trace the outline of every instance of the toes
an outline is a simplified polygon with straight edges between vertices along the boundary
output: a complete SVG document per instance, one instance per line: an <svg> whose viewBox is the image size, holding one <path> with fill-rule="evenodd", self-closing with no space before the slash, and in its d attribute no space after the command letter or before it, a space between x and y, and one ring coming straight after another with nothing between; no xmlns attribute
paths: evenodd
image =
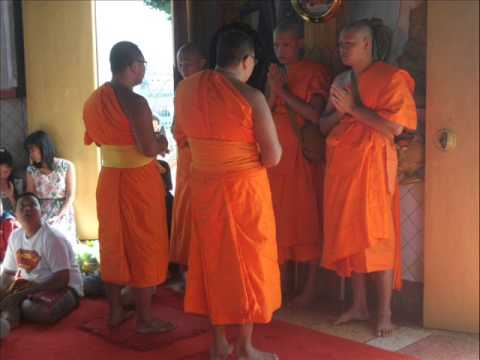
<svg viewBox="0 0 480 360"><path fill-rule="evenodd" d="M386 328L388 329L381 329L377 330L377 337L386 337L390 336L393 332L393 329Z"/></svg>
<svg viewBox="0 0 480 360"><path fill-rule="evenodd" d="M134 314L134 312L130 311L126 312L125 312L120 316L113 320L109 320L108 323L109 328L114 328L118 327L131 318Z"/></svg>
<svg viewBox="0 0 480 360"><path fill-rule="evenodd" d="M161 333L170 331L174 329L175 329L175 325L173 323L166 321L155 321L150 324L146 326L138 328L136 332L143 333Z"/></svg>
<svg viewBox="0 0 480 360"><path fill-rule="evenodd" d="M213 349L210 350L210 360L224 360L228 359L228 358L233 351L233 347L230 343L226 351L217 352Z"/></svg>

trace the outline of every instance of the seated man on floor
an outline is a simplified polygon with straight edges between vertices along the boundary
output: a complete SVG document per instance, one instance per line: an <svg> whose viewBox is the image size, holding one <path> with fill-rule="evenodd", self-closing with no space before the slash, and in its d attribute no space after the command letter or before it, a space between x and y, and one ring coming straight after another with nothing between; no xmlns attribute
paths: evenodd
<svg viewBox="0 0 480 360"><path fill-rule="evenodd" d="M21 227L13 232L9 240L3 264L3 269L0 279L0 317L9 322L11 329L19 324L20 316L26 320L38 323L51 324L56 322L74 310L79 305L79 297L83 295L83 289L81 275L71 245L63 235L49 225L41 222L40 200L32 193L25 193L18 197L16 208L16 215Z"/></svg>

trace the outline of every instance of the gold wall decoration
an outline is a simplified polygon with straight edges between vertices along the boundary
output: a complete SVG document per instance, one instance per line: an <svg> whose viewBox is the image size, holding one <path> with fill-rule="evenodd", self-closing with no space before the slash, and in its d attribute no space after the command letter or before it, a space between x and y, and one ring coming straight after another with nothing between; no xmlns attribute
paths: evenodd
<svg viewBox="0 0 480 360"><path fill-rule="evenodd" d="M291 0L291 4L299 16L301 16L304 20L315 23L319 23L326 22L334 17L337 13L341 5L343 0Z"/></svg>

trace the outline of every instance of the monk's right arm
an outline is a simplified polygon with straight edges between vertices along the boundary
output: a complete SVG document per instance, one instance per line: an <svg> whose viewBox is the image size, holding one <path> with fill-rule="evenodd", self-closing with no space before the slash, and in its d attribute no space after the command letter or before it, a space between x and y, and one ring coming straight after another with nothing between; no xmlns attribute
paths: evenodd
<svg viewBox="0 0 480 360"><path fill-rule="evenodd" d="M332 86L340 84L345 84L345 77L347 73L342 73L335 78L330 89L327 104L324 110L316 122L319 126L323 134L326 135L339 123L344 114L336 109L332 102Z"/></svg>
<svg viewBox="0 0 480 360"><path fill-rule="evenodd" d="M132 104L131 119L129 118L133 131L136 146L143 154L149 157L153 157L159 154L165 153L168 149L168 143L165 137L163 136L156 137L153 130L152 115L147 102L144 98L138 96Z"/></svg>
<svg viewBox="0 0 480 360"><path fill-rule="evenodd" d="M261 163L265 167L272 167L278 164L281 158L282 152L281 146L279 142L278 137L269 106L263 94L259 90L252 93L250 100L252 107L254 126L254 130L257 142L260 148Z"/></svg>
<svg viewBox="0 0 480 360"><path fill-rule="evenodd" d="M177 125L174 114L172 128L172 133L179 149L184 149L182 148L188 147L188 143L187 138L181 127Z"/></svg>
<svg viewBox="0 0 480 360"><path fill-rule="evenodd" d="M327 135L339 122L341 120L342 114L338 112L332 104L329 98L325 109L320 117L316 123L319 125L320 129L324 135Z"/></svg>

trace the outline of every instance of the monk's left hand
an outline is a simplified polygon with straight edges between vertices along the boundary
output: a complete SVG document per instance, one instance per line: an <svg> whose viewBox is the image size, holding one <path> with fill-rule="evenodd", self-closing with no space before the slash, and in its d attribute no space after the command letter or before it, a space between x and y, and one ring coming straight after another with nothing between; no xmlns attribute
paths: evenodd
<svg viewBox="0 0 480 360"><path fill-rule="evenodd" d="M351 114L354 110L356 106L355 100L353 95L350 89L337 86L338 85L333 85L331 91L331 99L332 103L335 107L340 113L344 113Z"/></svg>

